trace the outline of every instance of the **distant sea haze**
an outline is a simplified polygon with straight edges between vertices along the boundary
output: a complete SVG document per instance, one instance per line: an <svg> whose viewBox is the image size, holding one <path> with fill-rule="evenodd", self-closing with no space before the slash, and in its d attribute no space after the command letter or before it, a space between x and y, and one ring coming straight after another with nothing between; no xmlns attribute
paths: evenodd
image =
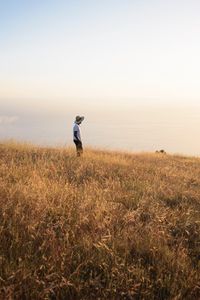
<svg viewBox="0 0 200 300"><path fill-rule="evenodd" d="M162 149L169 153L192 155L196 156L200 155L200 140L199 136L200 126L200 112L198 108L176 107L161 108L157 107L142 107L138 106L130 108L132 110L125 109L120 111L110 110L109 112L99 111L88 112L84 110L85 119L81 126L83 142L84 146L90 146L104 148L137 152L145 151L146 152L152 152ZM49 114L43 113L38 114L30 113L24 114L19 111L12 114L0 116L0 139L8 139L12 138L18 140L29 141L41 145L62 146L64 145L69 146L73 145L72 138L72 127L75 116L77 112L67 110L61 114L53 113Z"/></svg>

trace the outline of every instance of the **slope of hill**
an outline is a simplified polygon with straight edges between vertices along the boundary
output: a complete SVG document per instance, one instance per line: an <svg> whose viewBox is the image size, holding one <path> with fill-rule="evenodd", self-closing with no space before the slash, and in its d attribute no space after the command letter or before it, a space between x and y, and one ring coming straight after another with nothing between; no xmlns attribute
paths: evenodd
<svg viewBox="0 0 200 300"><path fill-rule="evenodd" d="M156 154L135 154L87 149L82 158L76 158L74 149L64 149L42 148L29 145L13 143L2 143L0 149L0 299L151 299L200 299L200 158Z"/></svg>

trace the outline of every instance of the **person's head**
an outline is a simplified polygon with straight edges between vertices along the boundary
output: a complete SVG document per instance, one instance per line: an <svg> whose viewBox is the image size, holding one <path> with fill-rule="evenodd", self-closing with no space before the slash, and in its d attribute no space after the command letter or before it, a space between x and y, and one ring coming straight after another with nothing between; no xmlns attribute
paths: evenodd
<svg viewBox="0 0 200 300"><path fill-rule="evenodd" d="M75 121L77 124L81 124L84 119L84 116L76 116Z"/></svg>

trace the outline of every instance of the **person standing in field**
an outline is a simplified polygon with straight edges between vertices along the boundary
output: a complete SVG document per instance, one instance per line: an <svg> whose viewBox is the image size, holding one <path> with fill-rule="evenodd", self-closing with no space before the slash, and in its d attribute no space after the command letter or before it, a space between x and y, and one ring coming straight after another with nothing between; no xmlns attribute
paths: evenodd
<svg viewBox="0 0 200 300"><path fill-rule="evenodd" d="M77 155L78 157L82 155L83 151L82 141L81 138L81 134L80 125L84 119L84 117L82 116L76 116L73 128L73 140L76 146Z"/></svg>

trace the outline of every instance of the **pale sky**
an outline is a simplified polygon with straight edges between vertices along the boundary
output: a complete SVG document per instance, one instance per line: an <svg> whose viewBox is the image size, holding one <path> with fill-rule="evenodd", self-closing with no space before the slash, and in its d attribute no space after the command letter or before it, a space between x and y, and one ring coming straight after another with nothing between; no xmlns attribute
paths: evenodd
<svg viewBox="0 0 200 300"><path fill-rule="evenodd" d="M87 103L92 100L96 105L100 100L103 104L109 102L114 104L137 100L165 102L176 102L200 103L200 0L194 0L102 0L75 0L71 1L63 0L0 0L0 103L7 101L16 104L20 101L40 106L49 103L54 107L59 103L62 108L62 103L83 99Z"/></svg>

